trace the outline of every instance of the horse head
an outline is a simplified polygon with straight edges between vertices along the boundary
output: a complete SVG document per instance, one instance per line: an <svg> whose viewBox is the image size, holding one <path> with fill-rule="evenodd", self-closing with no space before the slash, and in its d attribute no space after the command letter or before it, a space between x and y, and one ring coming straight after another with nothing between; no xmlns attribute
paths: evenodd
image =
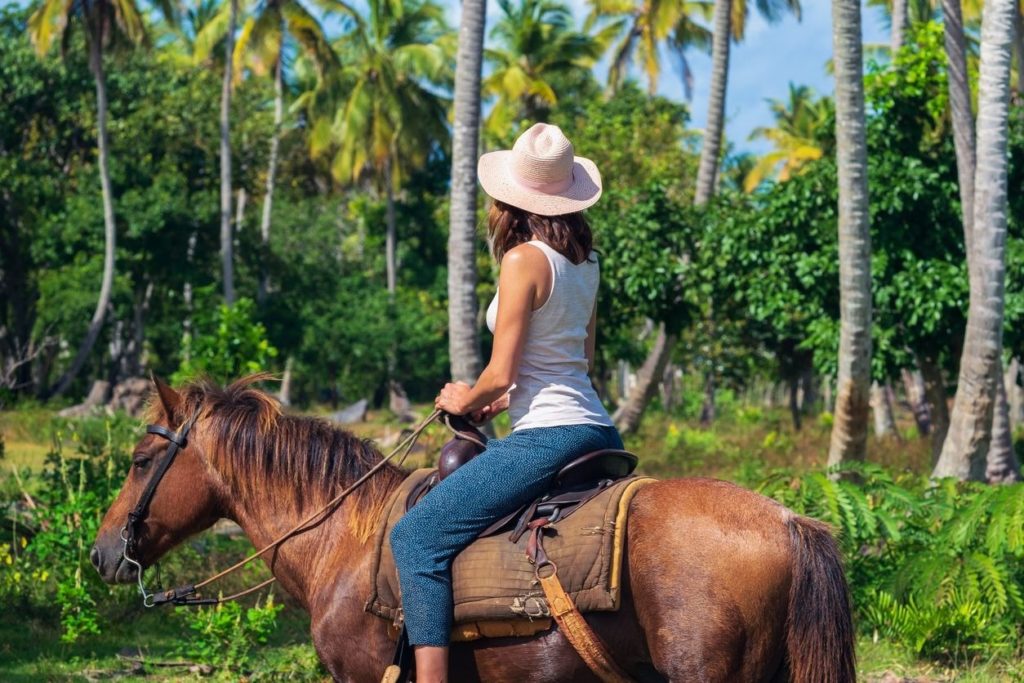
<svg viewBox="0 0 1024 683"><path fill-rule="evenodd" d="M105 514L90 554L92 563L106 583L129 583L137 580L139 567L148 567L189 536L207 528L225 514L224 495L203 454L203 423L195 420L199 406L189 406L180 394L158 379L154 379L157 400L153 405L155 422L135 447L130 468L118 496ZM152 485L151 497L141 510L137 510L141 500ZM190 431L181 444L177 446L172 439L184 431ZM139 513L134 525L129 520L129 515L134 511ZM125 548L130 548L129 557L137 561L138 566L125 557Z"/></svg>

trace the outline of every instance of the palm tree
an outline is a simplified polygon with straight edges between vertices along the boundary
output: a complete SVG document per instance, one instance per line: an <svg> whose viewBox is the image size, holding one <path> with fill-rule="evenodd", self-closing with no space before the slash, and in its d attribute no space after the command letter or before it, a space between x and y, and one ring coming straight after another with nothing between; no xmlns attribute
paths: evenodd
<svg viewBox="0 0 1024 683"><path fill-rule="evenodd" d="M323 70L338 68L338 61L326 38L321 25L299 0L263 0L254 10L243 26L236 46L234 58L236 71L235 80L240 80L242 65L247 63L256 75L265 76L269 70L274 75L274 129L271 137L265 191L260 225L262 261L257 300L262 303L268 291L269 279L266 264L269 251L272 206L284 109L284 51L286 39L290 37L295 41L317 70L318 81L322 80ZM357 13L339 0L332 0L331 5L351 16Z"/></svg>
<svg viewBox="0 0 1024 683"><path fill-rule="evenodd" d="M238 0L228 0L228 21L225 36L225 62L222 83L219 129L220 135L220 209L221 226L220 233L223 289L226 304L233 305L235 298L233 263L233 240L231 216L231 194L232 178L230 136L230 109L233 73L234 69L234 44L238 12Z"/></svg>
<svg viewBox="0 0 1024 683"><path fill-rule="evenodd" d="M769 99L769 105L776 122L774 127L758 127L750 134L750 140L763 139L772 143L775 149L762 156L744 179L744 191L751 192L769 177L775 177L780 181L787 180L799 171L804 164L822 157L824 151L820 140L825 125L831 114L831 99L822 97L816 99L811 88L790 83L788 101Z"/></svg>
<svg viewBox="0 0 1024 683"><path fill-rule="evenodd" d="M985 478L986 458L992 435L993 406L998 393L997 380L1001 381L1002 330L1004 297L1007 185L1007 142L1010 65L1017 0L991 0L985 6L982 19L981 61L978 98L979 110L975 151L974 202L969 243L970 298L967 327L960 365L958 388L951 416L950 428L933 475L981 480Z"/></svg>
<svg viewBox="0 0 1024 683"><path fill-rule="evenodd" d="M832 466L865 457L869 402L871 341L871 253L868 214L867 154L866 148L861 17L860 0L833 0L832 9L834 51L837 163L839 191L840 329L837 388L828 464Z"/></svg>
<svg viewBox="0 0 1024 683"><path fill-rule="evenodd" d="M63 394L79 372L90 354L102 328L111 297L115 266L116 230L109 165L109 147L107 123L108 106L103 54L105 48L125 40L135 46L145 41L146 32L141 12L133 1L85 0L78 2L66 2L58 0L44 0L30 17L28 22L29 34L39 55L46 55L55 41L60 44L62 53L69 47L72 29L79 26L84 32L89 68L95 80L97 111L97 137L99 170L103 207L105 242L103 272L98 300L86 334L71 364L47 394L51 396ZM163 6L167 17L174 16L168 6Z"/></svg>
<svg viewBox="0 0 1024 683"><path fill-rule="evenodd" d="M650 94L656 93L661 67L660 47L667 46L678 61L687 99L692 91L693 74L686 56L686 50L691 47L707 51L711 46L711 32L698 21L710 21L713 10L713 0L682 0L675 2L664 0L643 0L639 5L633 0L588 0L591 10L584 28L589 30L600 21L607 19L608 23L601 31L601 41L610 43L618 38L612 50L612 59L608 75L608 90L610 94L618 90L634 57L638 57L646 77Z"/></svg>
<svg viewBox="0 0 1024 683"><path fill-rule="evenodd" d="M496 46L485 50L485 57L492 66L490 73L483 83L484 93L498 97L487 118L486 128L493 137L504 141L513 136L518 122L525 119L531 123L545 120L557 101L557 95L550 79L579 70L589 70L600 56L603 46L599 39L573 29L572 14L568 7L557 0L519 0L518 5L509 0L497 0L503 14L491 30L491 38Z"/></svg>
<svg viewBox="0 0 1024 683"><path fill-rule="evenodd" d="M714 28L712 38L712 73L707 121L698 169L694 202L697 207L703 207L714 193L720 163L722 134L724 126L724 110L728 73L730 38L743 34L750 6L746 0L714 0ZM628 433L636 429L640 416L654 394L672 351L675 339L664 324L660 324L655 342L638 375L637 381L623 405L616 414L616 424L621 431ZM791 11L799 17L801 10L799 0L757 0L757 9L768 21L777 21L785 11ZM705 384L709 394L706 398L705 408L710 407L714 382L709 377Z"/></svg>
<svg viewBox="0 0 1024 683"><path fill-rule="evenodd" d="M450 212L448 252L449 339L451 375L455 381L475 382L483 366L477 322L478 302L476 293L477 277L476 263L477 183L476 169L480 128L480 102L484 31L486 19L486 0L464 0L462 4L455 73Z"/></svg>
<svg viewBox="0 0 1024 683"><path fill-rule="evenodd" d="M321 149L325 142L318 138L326 134L336 147L331 170L339 181L356 183L367 175L371 176L378 194L386 198L386 250L387 290L394 294L397 282L395 191L412 171L424 164L430 154L438 150L447 137L447 102L436 90L450 84L450 33L444 21L444 9L430 0L369 0L367 17L354 17L352 28L335 46L344 65L336 77L346 89L329 128L315 123L311 144Z"/></svg>

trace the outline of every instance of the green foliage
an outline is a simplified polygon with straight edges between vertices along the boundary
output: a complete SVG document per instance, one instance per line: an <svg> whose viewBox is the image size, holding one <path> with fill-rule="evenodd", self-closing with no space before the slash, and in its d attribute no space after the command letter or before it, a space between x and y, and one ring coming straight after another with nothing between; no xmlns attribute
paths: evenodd
<svg viewBox="0 0 1024 683"><path fill-rule="evenodd" d="M187 333L183 341L183 362L172 379L178 383L199 375L207 375L223 383L245 375L268 370L272 359L277 356L277 349L268 342L265 326L254 320L254 303L243 297L230 306L225 304L220 304L208 318L197 317L196 324L198 332L194 338Z"/></svg>
<svg viewBox="0 0 1024 683"><path fill-rule="evenodd" d="M63 640L70 642L99 631L97 605L109 592L90 564L88 554L104 513L115 497L137 436L137 422L122 417L76 421L56 420L52 427L52 447L41 476L42 481L32 507L14 521L12 538L6 539L0 554L0 597L8 604L58 610Z"/></svg>
<svg viewBox="0 0 1024 683"><path fill-rule="evenodd" d="M992 487L943 480L934 484L906 474L896 477L875 466L859 466L847 472L860 481L834 480L821 473L798 475L779 471L760 484L759 489L797 511L829 522L835 527L846 558L848 575L863 627L906 646L918 655L956 660L994 652L1019 655L1022 643L1021 621L1024 611L1024 485Z"/></svg>
<svg viewBox="0 0 1024 683"><path fill-rule="evenodd" d="M250 668L254 648L265 645L277 626L278 616L283 606L274 602L273 594L269 594L261 605L259 601L252 607L246 608L237 602L222 603L210 608L177 607L175 612L187 625L192 634L181 646L181 654L192 660L220 667L231 673L238 674Z"/></svg>

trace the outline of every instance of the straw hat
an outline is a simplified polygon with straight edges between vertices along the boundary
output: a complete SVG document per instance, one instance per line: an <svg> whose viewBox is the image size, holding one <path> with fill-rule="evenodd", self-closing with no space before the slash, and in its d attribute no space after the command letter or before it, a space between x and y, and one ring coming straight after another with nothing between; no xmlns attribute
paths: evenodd
<svg viewBox="0 0 1024 683"><path fill-rule="evenodd" d="M512 149L483 154L478 163L478 177L485 192L495 199L539 215L550 216L579 212L593 205L601 197L602 187L600 174L594 162L586 158L574 156L573 146L557 126L538 123L522 134L516 141Z"/></svg>

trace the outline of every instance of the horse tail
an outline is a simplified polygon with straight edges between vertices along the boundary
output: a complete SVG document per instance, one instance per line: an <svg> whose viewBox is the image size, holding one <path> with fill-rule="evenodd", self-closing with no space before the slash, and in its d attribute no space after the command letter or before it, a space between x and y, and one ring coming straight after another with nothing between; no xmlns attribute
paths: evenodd
<svg viewBox="0 0 1024 683"><path fill-rule="evenodd" d="M855 641L850 598L838 547L827 525L812 519L793 515L787 523L794 555L792 583L790 587L786 638L788 661L792 683L851 683L856 682Z"/></svg>

